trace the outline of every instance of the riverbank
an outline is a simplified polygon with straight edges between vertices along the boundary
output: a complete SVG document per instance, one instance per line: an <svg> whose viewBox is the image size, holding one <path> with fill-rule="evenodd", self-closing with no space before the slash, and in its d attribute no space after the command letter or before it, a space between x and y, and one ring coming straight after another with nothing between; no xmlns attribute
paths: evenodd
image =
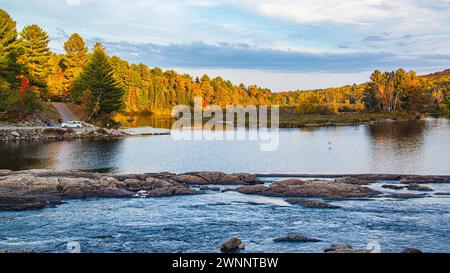
<svg viewBox="0 0 450 273"><path fill-rule="evenodd" d="M336 175L334 180L330 180L290 178L267 184L254 174L242 173L227 174L219 172L197 172L178 174L164 172L158 173L134 174L119 175L108 173L96 173L77 171L36 170L18 171L0 170L0 210L18 210L39 209L60 204L65 200L76 199L99 198L165 197L170 196L203 194L212 191L234 191L244 194L279 197L284 197L288 203L321 208L338 208L338 206L327 204L331 200L336 202L350 199L355 200L373 198L391 198L398 199L423 198L433 194L433 189L422 184L450 184L450 176L385 175L387 174L350 175L342 176ZM383 187L371 188L370 184L386 181ZM437 191L436 195L445 195L450 193ZM406 190L393 194L392 190ZM312 200L308 198L321 198Z"/></svg>
<svg viewBox="0 0 450 273"><path fill-rule="evenodd" d="M418 114L412 114L400 112L379 112L375 113L365 112L354 112L335 114L299 114L294 112L296 111L280 110L280 117L279 128L296 128L315 127L338 126L342 126L366 124L371 124L377 122L390 122L414 120L422 118L422 116Z"/></svg>
<svg viewBox="0 0 450 273"><path fill-rule="evenodd" d="M121 138L128 135L127 133L116 130L112 130L96 127L89 127L81 129L70 129L54 127L32 126L26 127L4 126L6 127L0 127L0 142L18 142L25 141L29 142L36 141L58 141L76 139L112 139Z"/></svg>

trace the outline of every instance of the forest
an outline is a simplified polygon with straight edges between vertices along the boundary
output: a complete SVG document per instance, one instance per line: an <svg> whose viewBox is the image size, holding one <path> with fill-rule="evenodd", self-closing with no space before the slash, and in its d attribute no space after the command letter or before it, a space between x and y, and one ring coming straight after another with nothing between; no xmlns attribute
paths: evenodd
<svg viewBox="0 0 450 273"><path fill-rule="evenodd" d="M59 101L72 102L81 106L85 113L85 119L100 119L118 112L163 115L170 114L172 107L179 104L192 105L194 96L202 96L205 105L215 104L224 107L228 105L279 105L300 114L338 114L346 112L392 112L425 113L450 115L450 70L422 76L418 76L415 72L402 69L384 72L376 70L372 73L367 83L362 84L316 90L300 90L284 92L273 92L269 89L253 85L235 84L220 77L211 78L206 75L199 78L169 70L165 71L142 64L132 64L116 56L109 56L102 44L96 43L90 51L81 35L73 33L64 44L64 53L60 54L52 52L49 47L49 35L38 25L29 25L18 31L14 19L5 11L0 8L0 113L19 117L31 114L39 106L38 101Z"/></svg>

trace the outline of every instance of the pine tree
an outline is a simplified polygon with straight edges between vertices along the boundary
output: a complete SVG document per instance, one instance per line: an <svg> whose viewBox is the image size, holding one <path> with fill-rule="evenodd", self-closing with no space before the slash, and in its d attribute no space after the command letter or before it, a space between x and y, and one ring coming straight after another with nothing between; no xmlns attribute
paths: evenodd
<svg viewBox="0 0 450 273"><path fill-rule="evenodd" d="M18 34L16 28L16 23L7 12L0 8L0 57L5 57L13 51L18 49L19 45L17 38Z"/></svg>
<svg viewBox="0 0 450 273"><path fill-rule="evenodd" d="M64 49L66 52L66 56L64 57L63 64L65 68L64 73L64 84L65 96L69 98L73 82L80 74L85 66L87 59L87 54L88 48L87 48L83 39L79 34L75 33L74 32L64 44Z"/></svg>
<svg viewBox="0 0 450 273"><path fill-rule="evenodd" d="M114 77L114 72L104 48L99 42L94 47L94 48L91 58L86 67L80 75L75 81L72 95L79 97L74 99L79 102L84 92L88 90L91 92L90 100L88 110L88 117L95 117L106 114L110 114L121 109L122 105L122 97L124 93L123 89L119 87L117 82Z"/></svg>
<svg viewBox="0 0 450 273"><path fill-rule="evenodd" d="M29 72L32 76L37 78L41 80L45 78L48 72L48 63L50 56L50 50L48 46L49 42L49 38L47 33L41 28L37 25L30 25L25 27L20 34L21 38L21 44L24 51L19 60L20 63L28 67Z"/></svg>

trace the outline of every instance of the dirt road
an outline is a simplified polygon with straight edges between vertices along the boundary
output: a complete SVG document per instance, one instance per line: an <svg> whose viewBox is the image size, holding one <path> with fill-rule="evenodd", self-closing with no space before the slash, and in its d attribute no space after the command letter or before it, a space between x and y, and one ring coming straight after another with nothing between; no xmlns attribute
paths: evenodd
<svg viewBox="0 0 450 273"><path fill-rule="evenodd" d="M74 121L78 120L71 110L63 103L59 102L53 102L51 103L59 113L63 121Z"/></svg>

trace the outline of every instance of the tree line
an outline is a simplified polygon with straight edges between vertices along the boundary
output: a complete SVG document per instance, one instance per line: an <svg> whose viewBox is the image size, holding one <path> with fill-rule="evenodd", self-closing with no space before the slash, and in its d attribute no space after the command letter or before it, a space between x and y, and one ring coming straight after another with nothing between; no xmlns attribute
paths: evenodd
<svg viewBox="0 0 450 273"><path fill-rule="evenodd" d="M0 9L0 112L25 114L33 111L38 99L71 101L82 106L87 119L101 118L115 112L138 113L169 114L173 106L180 104L192 105L194 96L202 96L205 105L214 104L223 107L227 105L277 105L293 109L300 114L337 114L343 112L376 111L390 112L394 111L450 113L450 73L432 74L425 76L418 76L412 71L407 72L402 69L391 72L374 71L368 83L316 90L301 90L275 93L268 89L253 85L235 84L220 77L211 78L206 75L194 78L187 74L179 74L172 70L163 71L159 68L151 68L144 64L131 64L116 56L109 56L103 46L99 43L95 44L90 53L83 38L77 33L72 34L64 44L64 54L53 53L49 48L49 36L42 28L35 24L26 26L19 32L16 28L16 23L6 11Z"/></svg>

